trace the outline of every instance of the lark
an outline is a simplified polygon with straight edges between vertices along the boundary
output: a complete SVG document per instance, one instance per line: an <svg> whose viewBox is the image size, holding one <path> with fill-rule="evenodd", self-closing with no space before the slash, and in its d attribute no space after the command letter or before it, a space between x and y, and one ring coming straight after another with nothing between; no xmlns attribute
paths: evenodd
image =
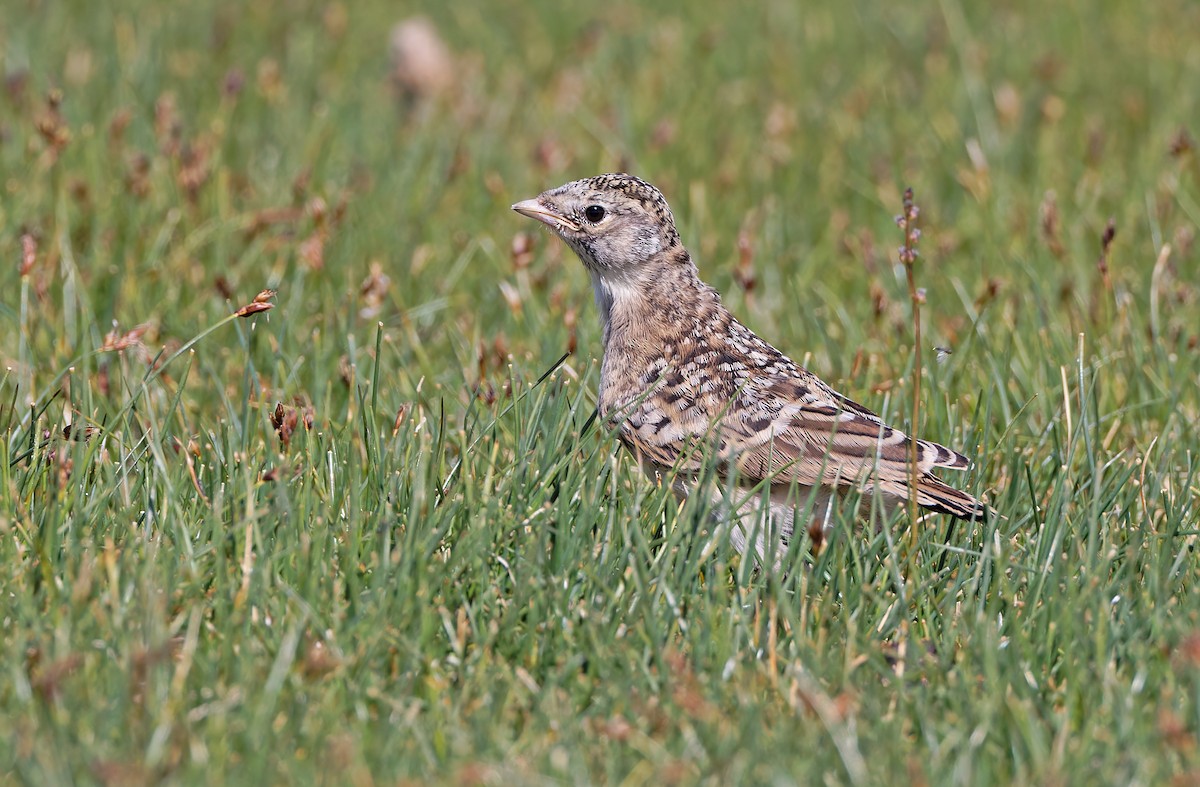
<svg viewBox="0 0 1200 787"><path fill-rule="evenodd" d="M740 553L752 543L759 558L780 561L798 527L823 534L830 526L834 500L859 492L861 513L866 514L875 496L890 509L913 497L922 508L964 519L982 519L989 510L980 500L948 485L933 474L933 468L964 469L970 465L966 456L937 443L917 440L917 484L913 488L908 436L883 422L874 412L839 393L739 322L723 305L717 291L700 280L697 268L682 242L669 206L658 188L629 174L605 174L569 183L513 205L513 210L544 223L575 251L590 276L603 327L603 351L598 412L649 475L669 482L679 497L700 493L727 504L730 539Z"/></svg>

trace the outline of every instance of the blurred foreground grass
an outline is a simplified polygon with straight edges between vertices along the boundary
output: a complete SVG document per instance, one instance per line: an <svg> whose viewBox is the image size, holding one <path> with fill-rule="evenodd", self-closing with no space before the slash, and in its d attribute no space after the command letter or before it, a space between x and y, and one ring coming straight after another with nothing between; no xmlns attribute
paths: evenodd
<svg viewBox="0 0 1200 787"><path fill-rule="evenodd" d="M0 7L0 519L0 770L14 783L547 782L1159 783L1200 779L1200 566L1196 557L1200 404L1200 152L1200 7L1191 2L941 3L913 11L887 3L638 6L495 2L398 9L387 4L1 2ZM915 187L925 234L918 271L928 343L954 352L926 365L922 434L966 449L978 463L962 484L989 497L1006 519L950 532L940 519L920 532L918 569L904 577L903 522L876 533L844 525L804 571L761 576L706 536L706 516L650 486L599 430L582 431L593 407L599 335L584 274L568 252L509 213L508 204L568 179L627 168L663 188L704 274L749 324L852 396L907 424L911 326L893 222L904 186ZM400 99L388 77L388 27L411 13L427 13L451 51L449 89ZM277 290L274 310L230 319L262 289Z"/></svg>

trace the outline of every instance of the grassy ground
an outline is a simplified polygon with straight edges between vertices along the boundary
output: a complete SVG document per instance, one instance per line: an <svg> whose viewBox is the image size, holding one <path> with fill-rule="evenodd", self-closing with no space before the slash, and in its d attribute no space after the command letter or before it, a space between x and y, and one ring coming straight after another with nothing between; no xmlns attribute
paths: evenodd
<svg viewBox="0 0 1200 787"><path fill-rule="evenodd" d="M1195 783L1200 777L1200 528L1200 252L1194 239L1200 220L1200 7L1188 0L897 4L690 3L654 11L624 0L591 6L497 0L428 10L454 54L455 86L442 96L399 102L387 78L391 4L1 2L0 15L0 481L0 774L11 783L456 783ZM987 497L1006 518L949 532L947 520L863 530L845 522L803 571L758 574L706 534L707 518L642 480L608 435L583 428L594 406L600 333L579 263L507 205L572 178L625 167L661 185L704 274L749 324L852 396L906 427L911 419L912 323L893 219L910 184L922 209L922 434L965 449L978 463L960 483ZM273 311L230 317L266 288L277 290Z"/></svg>

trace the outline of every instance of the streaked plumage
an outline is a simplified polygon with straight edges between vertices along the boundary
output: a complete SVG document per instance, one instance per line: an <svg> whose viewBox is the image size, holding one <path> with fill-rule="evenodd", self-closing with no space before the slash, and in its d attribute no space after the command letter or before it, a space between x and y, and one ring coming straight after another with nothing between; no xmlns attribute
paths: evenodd
<svg viewBox="0 0 1200 787"><path fill-rule="evenodd" d="M730 537L744 551L749 532L759 532L758 555L779 554L794 531L797 510L825 525L830 497L855 490L878 491L890 505L910 496L909 437L883 423L873 412L841 395L738 322L722 304L716 291L702 282L678 234L670 208L656 187L627 174L607 174L567 184L513 206L514 210L546 223L575 250L590 274L604 326L604 347L599 400L600 413L647 471L669 480L679 495L695 493L703 464L714 456L723 475L737 479L732 509L739 512ZM979 500L942 482L930 472L937 467L964 469L969 459L939 444L918 440L918 503L924 508L962 518L982 518L988 510ZM771 546L762 541L764 512L781 541ZM731 490L711 489L705 492L719 497Z"/></svg>

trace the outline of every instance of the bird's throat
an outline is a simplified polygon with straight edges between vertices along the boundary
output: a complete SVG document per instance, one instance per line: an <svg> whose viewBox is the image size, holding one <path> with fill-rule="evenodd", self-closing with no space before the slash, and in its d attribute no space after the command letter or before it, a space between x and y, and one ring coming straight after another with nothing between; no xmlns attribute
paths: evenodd
<svg viewBox="0 0 1200 787"><path fill-rule="evenodd" d="M637 306L644 300L643 283L638 275L622 273L618 274L589 271L591 277L596 305L602 322L604 339L607 345L615 320L619 327L628 321L621 316L637 313Z"/></svg>

